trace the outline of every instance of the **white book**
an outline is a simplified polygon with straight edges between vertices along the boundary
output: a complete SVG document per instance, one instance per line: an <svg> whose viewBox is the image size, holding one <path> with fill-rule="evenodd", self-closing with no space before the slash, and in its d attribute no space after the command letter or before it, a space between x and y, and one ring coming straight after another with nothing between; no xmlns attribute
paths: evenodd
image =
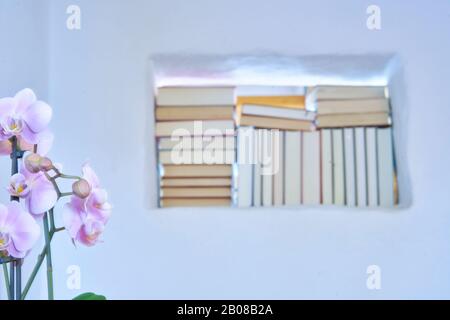
<svg viewBox="0 0 450 320"><path fill-rule="evenodd" d="M367 113L389 113L389 104L388 99L384 98L380 99L364 99L342 100L321 100L317 102L317 112L319 115L326 114L338 114Z"/></svg>
<svg viewBox="0 0 450 320"><path fill-rule="evenodd" d="M284 186L285 194L285 205L297 205L301 204L301 169L302 149L301 144L302 136L302 132L298 131L285 131L285 148L284 152L285 162L285 188Z"/></svg>
<svg viewBox="0 0 450 320"><path fill-rule="evenodd" d="M315 120L316 113L302 109L286 108L278 107L274 107L258 105L253 105L249 104L247 105L243 105L242 109L242 113L246 115L262 116L267 117L282 118L300 120L307 120L311 121Z"/></svg>
<svg viewBox="0 0 450 320"><path fill-rule="evenodd" d="M345 205L345 183L344 160L344 154L343 133L343 129L332 129L333 149L333 194L334 196L333 203L337 205Z"/></svg>
<svg viewBox="0 0 450 320"><path fill-rule="evenodd" d="M204 105L209 106L218 105L216 106L227 105L234 105L235 100L234 97L234 87L162 87L158 89L156 97L156 104L159 106L200 106Z"/></svg>
<svg viewBox="0 0 450 320"><path fill-rule="evenodd" d="M368 99L387 98L387 91L386 87L382 86L317 86L312 88L308 88L306 95L306 101L307 105L313 103L318 100L339 100L362 99Z"/></svg>
<svg viewBox="0 0 450 320"><path fill-rule="evenodd" d="M322 180L321 184L322 188L322 203L325 205L329 205L333 204L333 158L332 149L333 151L332 142L332 129L320 129L321 135L321 154L322 176Z"/></svg>
<svg viewBox="0 0 450 320"><path fill-rule="evenodd" d="M261 164L260 160L262 155L261 141L262 129L255 129L255 133L254 140L255 138L254 149L255 159L255 163L253 167L253 206L258 207L262 206L262 183L261 168Z"/></svg>
<svg viewBox="0 0 450 320"><path fill-rule="evenodd" d="M183 136L220 136L227 135L231 136L234 135L234 121L230 120L208 120L204 121L174 121L158 122L156 123L155 134L157 137L161 137L166 136L166 137Z"/></svg>
<svg viewBox="0 0 450 320"><path fill-rule="evenodd" d="M312 205L320 204L320 136L319 131L315 131L311 132L303 132L303 149L302 153L303 157L303 169L302 167L303 182L302 193L303 191L302 202L303 204Z"/></svg>
<svg viewBox="0 0 450 320"><path fill-rule="evenodd" d="M284 166L285 162L284 153L284 139L285 131L279 131L279 134L274 135L273 142L273 160L274 166L273 189L273 205L280 206L284 204L284 196L285 192L284 187L284 178L285 170Z"/></svg>
<svg viewBox="0 0 450 320"><path fill-rule="evenodd" d="M366 128L366 151L367 189L367 201L369 206L378 206L378 182L377 157L376 128Z"/></svg>
<svg viewBox="0 0 450 320"><path fill-rule="evenodd" d="M346 205L352 207L356 206L356 182L355 159L354 136L354 128L344 128L344 139L345 177L345 201Z"/></svg>
<svg viewBox="0 0 450 320"><path fill-rule="evenodd" d="M159 152L159 162L162 164L172 164L176 165L187 164L233 164L235 159L235 150L185 150L181 150L164 150Z"/></svg>
<svg viewBox="0 0 450 320"><path fill-rule="evenodd" d="M260 142L260 146L262 151L261 163L262 165L261 169L262 183L262 206L273 206L273 169L274 165L273 160L273 138L272 131L268 129L263 129L261 138Z"/></svg>
<svg viewBox="0 0 450 320"><path fill-rule="evenodd" d="M367 185L366 174L367 176L366 167L366 151L365 134L365 130L363 127L355 128L355 156L356 164L355 163L356 170L356 183L357 205L359 207L363 207L367 206Z"/></svg>
<svg viewBox="0 0 450 320"><path fill-rule="evenodd" d="M159 138L158 143L158 150L170 150L174 149L179 150L183 149L188 150L200 150L208 148L209 149L218 149L231 150L235 148L235 136L174 136L172 137L163 137Z"/></svg>
<svg viewBox="0 0 450 320"><path fill-rule="evenodd" d="M377 151L378 159L379 203L380 206L389 207L394 206L394 161L393 150L392 135L391 128L377 128L377 142L378 150Z"/></svg>
<svg viewBox="0 0 450 320"><path fill-rule="evenodd" d="M253 167L255 162L254 147L255 142L254 133L255 130L251 127L242 127L238 129L238 138L237 136L238 144L237 156L238 174L238 186L237 184L238 196L237 201L238 207L248 207L252 206L253 190Z"/></svg>

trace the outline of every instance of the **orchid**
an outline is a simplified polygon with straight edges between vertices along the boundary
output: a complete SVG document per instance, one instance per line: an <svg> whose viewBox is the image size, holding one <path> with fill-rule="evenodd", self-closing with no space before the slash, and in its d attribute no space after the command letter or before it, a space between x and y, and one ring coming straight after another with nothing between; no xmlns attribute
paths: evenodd
<svg viewBox="0 0 450 320"><path fill-rule="evenodd" d="M37 223L29 213L25 212L17 201L13 201L6 206L0 203L0 251L6 252L9 255L16 258L24 258L28 252L35 244L39 238L40 233L40 229Z"/></svg>
<svg viewBox="0 0 450 320"><path fill-rule="evenodd" d="M99 179L91 167L87 163L82 168L83 174L83 178L74 184L74 194L71 198L71 201L64 206L63 213L63 219L65 227L72 239L87 246L91 246L97 243L100 235L102 234L104 227L108 221L110 216L112 207L107 201L107 192L100 187Z"/></svg>
<svg viewBox="0 0 450 320"><path fill-rule="evenodd" d="M62 173L62 166L54 163L46 156L53 142L53 135L47 128L52 116L52 109L47 103L38 100L32 89L23 89L14 96L0 99L0 155L9 155L11 159L11 169L12 175L6 188L12 200L7 206L0 204L0 262L3 266L8 297L12 299L24 299L45 259L47 260L47 276L48 298L53 300L53 290L51 242L55 233L66 229L72 241L88 246L92 246L98 243L111 214L112 207L107 200L107 191L100 186L98 177L89 165L85 164L82 169L82 177L75 176ZM40 230L38 222L42 222L45 244L23 290L21 282L21 261L39 240ZM62 218L65 227L56 227L54 209L58 200L69 195L71 200L64 206ZM62 192L58 183L59 179L69 179L76 180L72 185L72 192Z"/></svg>
<svg viewBox="0 0 450 320"><path fill-rule="evenodd" d="M20 91L13 97L9 97L0 99L0 141L4 141L14 137L22 139L27 143L33 145L39 143L43 137L48 136L48 131L47 127L52 117L52 110L50 106L44 102L37 100L35 93L30 89L27 88Z"/></svg>
<svg viewBox="0 0 450 320"><path fill-rule="evenodd" d="M36 216L40 216L54 206L57 202L58 196L53 184L47 177L43 171L39 171L35 173L28 170L24 162L22 162L19 171L19 173L15 174L11 177L9 187L7 188L10 195L25 199L25 207L30 213Z"/></svg>

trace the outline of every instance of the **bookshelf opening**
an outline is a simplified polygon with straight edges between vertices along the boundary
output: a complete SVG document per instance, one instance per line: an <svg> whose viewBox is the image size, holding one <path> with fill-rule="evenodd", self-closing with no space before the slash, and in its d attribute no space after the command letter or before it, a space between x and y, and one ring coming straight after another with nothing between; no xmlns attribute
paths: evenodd
<svg viewBox="0 0 450 320"><path fill-rule="evenodd" d="M155 94L155 139L157 147L159 207L210 206L260 207L314 205L328 205L354 207L396 207L399 203L399 188L390 89L386 81L383 85L380 75L376 83L368 81L361 83L335 84L309 83L305 85L244 84L236 83L209 84L196 82L179 84L156 83Z"/></svg>

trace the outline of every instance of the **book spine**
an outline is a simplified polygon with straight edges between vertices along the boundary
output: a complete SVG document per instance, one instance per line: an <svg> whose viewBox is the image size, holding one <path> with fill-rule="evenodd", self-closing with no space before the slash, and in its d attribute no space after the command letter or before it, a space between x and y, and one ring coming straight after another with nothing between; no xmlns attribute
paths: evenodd
<svg viewBox="0 0 450 320"><path fill-rule="evenodd" d="M284 176L285 170L284 166L285 162L284 153L284 140L285 132L279 130L278 134L275 133L273 141L274 142L273 149L274 174L273 179L273 204L276 206L280 206L284 204L284 192L285 194L284 185Z"/></svg>
<svg viewBox="0 0 450 320"><path fill-rule="evenodd" d="M337 205L345 205L345 181L344 156L343 133L342 129L332 129L333 149L333 177L334 187L333 185L334 192L334 196L333 203Z"/></svg>
<svg viewBox="0 0 450 320"><path fill-rule="evenodd" d="M377 153L377 143L376 128L366 128L366 154L367 176L367 186L368 190L367 194L368 206L378 206L378 176Z"/></svg>
<svg viewBox="0 0 450 320"><path fill-rule="evenodd" d="M355 159L354 136L354 128L345 128L344 131L344 144L345 166L345 201L346 205L352 207L356 206L356 188L355 165Z"/></svg>
<svg viewBox="0 0 450 320"><path fill-rule="evenodd" d="M312 132L303 132L303 167L302 171L303 179L303 196L302 198L303 204L312 205L316 205L320 203L320 138L319 131L314 131Z"/></svg>
<svg viewBox="0 0 450 320"><path fill-rule="evenodd" d="M321 174L322 182L321 180L322 194L322 203L325 205L329 205L333 204L333 157L332 150L333 152L332 141L332 130L328 129L320 129L321 135Z"/></svg>
<svg viewBox="0 0 450 320"><path fill-rule="evenodd" d="M394 167L392 136L391 128L377 128L377 146L379 181L379 206L390 207L394 206Z"/></svg>
<svg viewBox="0 0 450 320"><path fill-rule="evenodd" d="M355 144L356 178L357 207L363 207L367 206L367 184L366 161L366 149L365 128L359 127L355 129Z"/></svg>
<svg viewBox="0 0 450 320"><path fill-rule="evenodd" d="M285 162L285 205L299 205L301 202L301 162L302 154L301 141L301 137L302 133L298 131L285 131L285 148L284 152Z"/></svg>

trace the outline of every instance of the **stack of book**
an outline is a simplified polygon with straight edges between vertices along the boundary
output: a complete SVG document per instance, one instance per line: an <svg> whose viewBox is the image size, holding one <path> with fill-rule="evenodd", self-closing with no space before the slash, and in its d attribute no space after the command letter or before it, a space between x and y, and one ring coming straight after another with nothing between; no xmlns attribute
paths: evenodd
<svg viewBox="0 0 450 320"><path fill-rule="evenodd" d="M235 142L234 135L235 131L233 118L234 110L234 88L228 87L163 87L158 89L155 115L156 121L155 132L158 149L159 177L159 207L184 206L230 206L232 197L232 165L235 161Z"/></svg>
<svg viewBox="0 0 450 320"><path fill-rule="evenodd" d="M306 110L316 115L317 130L292 130L270 131L260 122L251 124L245 121L246 126L238 127L238 174L237 203L239 207L307 204L310 205L329 204L353 206L381 206L390 207L398 203L389 103L384 87L326 87L308 88L306 99ZM239 112L244 118L245 114L243 109Z"/></svg>
<svg viewBox="0 0 450 320"><path fill-rule="evenodd" d="M389 103L386 96L385 87L374 87L336 86L318 86L316 87L307 89L306 108L308 110L317 112L316 124L318 128L343 127L366 126L388 126L391 122L389 114Z"/></svg>
<svg viewBox="0 0 450 320"><path fill-rule="evenodd" d="M321 203L354 206L381 206L390 207L397 203L396 181L390 111L390 106L386 87L378 86L319 86L307 90L306 104L308 109L317 112L316 126L320 128L321 190Z"/></svg>

